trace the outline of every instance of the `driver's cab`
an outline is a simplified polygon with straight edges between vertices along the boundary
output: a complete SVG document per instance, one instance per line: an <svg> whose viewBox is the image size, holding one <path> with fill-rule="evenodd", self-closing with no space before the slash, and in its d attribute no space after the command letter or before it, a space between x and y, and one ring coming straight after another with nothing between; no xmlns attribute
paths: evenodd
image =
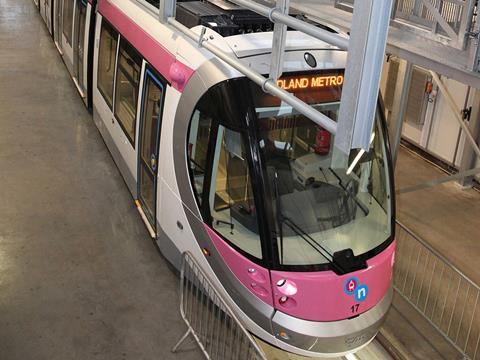
<svg viewBox="0 0 480 360"><path fill-rule="evenodd" d="M347 157L334 147L334 136L277 98L264 93L261 88L246 78L238 78L225 81L212 87L201 99L192 116L188 138L188 151L191 180L204 221L218 234L240 253L255 262L271 269L304 271L333 270L340 274L360 269L369 258L377 254L376 249L392 239L392 216L391 181L384 124L379 112L372 132L369 152L354 150ZM314 73L287 74L277 83L332 119L337 120L343 81L343 70L326 70ZM342 255L357 259L351 265L357 268L347 269L348 263L341 260Z"/></svg>

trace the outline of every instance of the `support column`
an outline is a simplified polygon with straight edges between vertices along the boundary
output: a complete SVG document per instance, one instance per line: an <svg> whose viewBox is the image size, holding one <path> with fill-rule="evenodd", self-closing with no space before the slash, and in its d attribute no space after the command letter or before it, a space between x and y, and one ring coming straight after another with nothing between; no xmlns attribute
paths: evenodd
<svg viewBox="0 0 480 360"><path fill-rule="evenodd" d="M472 109L472 113L470 117L470 120L467 125L478 145L480 138L480 90L472 89L475 93L473 99ZM459 172L463 172L472 169L475 165L477 158L476 154L473 149L471 145L468 141L465 141L464 148L459 168ZM472 182L475 176L469 176L458 180L459 184L464 187L468 187L472 185Z"/></svg>
<svg viewBox="0 0 480 360"><path fill-rule="evenodd" d="M275 22L274 27L273 37L272 44L272 50L270 68L270 78L276 82L283 72L284 58L285 51L287 30L287 26L283 23ZM276 9L280 12L285 15L289 15L290 0L276 0Z"/></svg>
<svg viewBox="0 0 480 360"><path fill-rule="evenodd" d="M370 142L375 116L380 80L386 45L393 0L362 0L355 2L354 6L350 37L342 96L338 118L338 129L335 139L335 146L344 154L347 159L351 149L360 149L369 150Z"/></svg>
<svg viewBox="0 0 480 360"><path fill-rule="evenodd" d="M166 23L169 17L175 17L176 9L176 0L160 0L159 3L159 18L162 23Z"/></svg>
<svg viewBox="0 0 480 360"><path fill-rule="evenodd" d="M397 159L400 143L403 125L405 118L407 104L412 74L413 64L405 60L400 60L396 86L395 85L394 98L394 102L392 108L392 112L389 125L391 146L393 162L395 167Z"/></svg>

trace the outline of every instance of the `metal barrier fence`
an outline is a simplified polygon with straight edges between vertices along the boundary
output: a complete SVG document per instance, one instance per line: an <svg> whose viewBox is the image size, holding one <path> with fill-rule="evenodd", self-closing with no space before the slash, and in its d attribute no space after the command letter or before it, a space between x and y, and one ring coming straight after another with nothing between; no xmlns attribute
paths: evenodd
<svg viewBox="0 0 480 360"><path fill-rule="evenodd" d="M449 342L468 359L480 359L479 347L480 341L480 287L474 283L464 275L444 257L400 223L397 223L397 243L396 262L394 276L394 289L433 325L445 338Z"/></svg>
<svg viewBox="0 0 480 360"><path fill-rule="evenodd" d="M252 337L219 294L214 285L210 282L193 257L187 251L183 256L180 285L180 309L181 315L187 326L187 331L177 344L173 347L172 352L176 352L180 346L188 336L192 335L207 359L217 360L266 360L266 356Z"/></svg>
<svg viewBox="0 0 480 360"><path fill-rule="evenodd" d="M449 41L451 46L458 48L465 49L468 37L474 30L476 17L475 12L476 0L395 0L392 16L393 23L400 26L404 23L415 26L427 31L432 39L439 39L438 35ZM354 0L335 0L335 6L347 10L351 10L354 4Z"/></svg>

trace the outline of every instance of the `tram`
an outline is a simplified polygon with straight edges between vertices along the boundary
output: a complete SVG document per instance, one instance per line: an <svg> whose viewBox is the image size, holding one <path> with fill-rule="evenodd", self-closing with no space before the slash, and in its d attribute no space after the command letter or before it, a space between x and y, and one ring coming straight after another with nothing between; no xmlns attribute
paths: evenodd
<svg viewBox="0 0 480 360"><path fill-rule="evenodd" d="M150 233L167 259L179 268L182 253L190 251L251 333L269 343L288 352L309 356L337 356L353 352L368 344L376 335L392 301L392 271L395 249L394 226L395 213L392 168L383 110L380 99L369 151L354 150L341 162L342 153L334 146L334 136L277 98L266 93L257 85L167 24L159 23L155 0L40 0L40 10L51 15L44 17L65 63L132 195ZM204 26L206 40L259 73L269 73L273 24L267 19L223 0L178 2L175 19L199 34ZM346 63L346 52L296 31L288 31L283 75L277 84L335 120L338 114Z"/></svg>

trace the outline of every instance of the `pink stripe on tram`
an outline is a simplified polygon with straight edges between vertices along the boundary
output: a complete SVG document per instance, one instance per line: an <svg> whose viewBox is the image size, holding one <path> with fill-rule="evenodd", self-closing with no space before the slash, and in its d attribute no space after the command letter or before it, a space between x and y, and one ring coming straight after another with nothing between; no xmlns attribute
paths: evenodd
<svg viewBox="0 0 480 360"><path fill-rule="evenodd" d="M117 7L108 0L101 0L99 3L99 12L104 17L119 31L121 35L127 39L156 70L179 91L183 91L184 88L194 71L184 64L178 61L175 56L167 50Z"/></svg>
<svg viewBox="0 0 480 360"><path fill-rule="evenodd" d="M242 285L255 296L267 304L273 307L272 288L271 288L269 271L259 266L246 258L235 250L222 239L216 232L206 225L204 225L206 230L216 249L231 271Z"/></svg>

